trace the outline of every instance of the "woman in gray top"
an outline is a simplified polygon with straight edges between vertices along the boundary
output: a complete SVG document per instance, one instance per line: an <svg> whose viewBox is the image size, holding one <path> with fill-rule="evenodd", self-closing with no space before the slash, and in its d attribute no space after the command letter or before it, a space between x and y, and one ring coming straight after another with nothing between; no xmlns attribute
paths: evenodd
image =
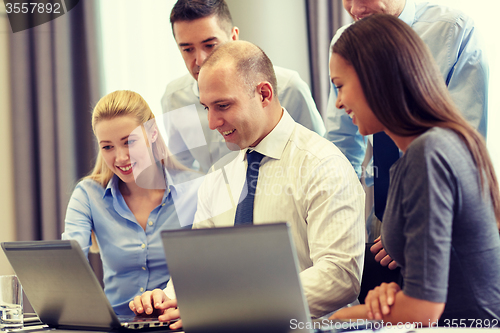
<svg viewBox="0 0 500 333"><path fill-rule="evenodd" d="M361 134L368 135L383 131L390 137L404 154L392 167L388 199L382 229L382 243L388 254L401 266L404 279L403 290L395 283L381 285L369 293L363 305L338 311L331 318L356 318L379 319L396 324L409 322L424 326L435 326L438 321L441 326L458 327L500 327L500 198L498 182L483 137L469 125L452 102L444 81L427 47L413 30L402 21L389 15L372 15L349 26L333 47L330 68L332 81L339 91L336 105L351 115Z"/></svg>

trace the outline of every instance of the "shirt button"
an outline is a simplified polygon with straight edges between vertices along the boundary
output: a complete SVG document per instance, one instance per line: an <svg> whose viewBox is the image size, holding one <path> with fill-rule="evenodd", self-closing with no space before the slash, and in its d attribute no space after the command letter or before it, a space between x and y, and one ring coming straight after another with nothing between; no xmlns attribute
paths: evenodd
<svg viewBox="0 0 500 333"><path fill-rule="evenodd" d="M149 221L149 226L152 226L153 224L153 222L151 221Z"/></svg>
<svg viewBox="0 0 500 333"><path fill-rule="evenodd" d="M160 206L165 206L165 203L164 203Z"/></svg>
<svg viewBox="0 0 500 333"><path fill-rule="evenodd" d="M140 290L140 292L144 292L144 288L141 287Z"/></svg>
<svg viewBox="0 0 500 333"><path fill-rule="evenodd" d="M145 272L146 268L146 267L142 267L142 268Z"/></svg>
<svg viewBox="0 0 500 333"><path fill-rule="evenodd" d="M144 244L142 244L141 247L143 249L147 246Z"/></svg>

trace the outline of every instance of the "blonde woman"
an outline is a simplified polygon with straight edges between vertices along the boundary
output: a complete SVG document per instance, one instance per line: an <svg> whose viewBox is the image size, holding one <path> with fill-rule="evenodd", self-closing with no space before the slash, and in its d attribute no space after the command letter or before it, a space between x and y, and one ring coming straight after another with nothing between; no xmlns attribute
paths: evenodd
<svg viewBox="0 0 500 333"><path fill-rule="evenodd" d="M157 288L164 288L169 278L169 273L164 254L160 234L162 230L189 227L193 221L197 203L197 192L201 179L200 175L183 167L170 156L157 128L153 114L148 105L139 94L129 91L116 91L103 97L94 108L92 118L92 127L98 143L99 151L94 170L77 185L69 202L65 222L65 230L61 238L77 240L86 254L91 246L91 233L94 232L100 249L103 264L105 293L117 314L133 314L128 305L129 301L146 290Z"/></svg>

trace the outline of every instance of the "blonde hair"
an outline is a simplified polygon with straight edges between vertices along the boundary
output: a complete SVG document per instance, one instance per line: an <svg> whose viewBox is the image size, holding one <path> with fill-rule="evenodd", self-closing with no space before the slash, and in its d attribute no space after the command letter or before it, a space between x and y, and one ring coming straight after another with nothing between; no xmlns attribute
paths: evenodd
<svg viewBox="0 0 500 333"><path fill-rule="evenodd" d="M156 126L155 118L153 113L144 99L137 93L126 90L119 90L106 95L99 100L94 109L92 115L92 128L95 134L96 125L103 120L108 120L123 116L129 116L134 117L146 133L150 133ZM170 155L167 148L159 132L156 140L151 144L151 148L155 161L161 161L162 165L168 168L182 170L189 170ZM105 188L114 174L108 167L105 162L100 150L99 150L93 171L83 179L91 179L99 183Z"/></svg>

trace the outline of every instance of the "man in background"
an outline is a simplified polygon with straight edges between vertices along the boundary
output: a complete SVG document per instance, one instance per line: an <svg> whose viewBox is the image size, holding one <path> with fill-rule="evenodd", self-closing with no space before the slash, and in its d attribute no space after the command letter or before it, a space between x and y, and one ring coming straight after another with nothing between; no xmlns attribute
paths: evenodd
<svg viewBox="0 0 500 333"><path fill-rule="evenodd" d="M213 164L230 151L219 134L209 129L207 117L207 112L199 102L198 75L201 65L208 55L219 45L229 41L239 40L239 29L233 25L232 19L227 5L224 0L179 0L172 9L170 19L174 36L189 73L184 76L169 83L162 99L163 112L167 114L166 123L169 149L176 156L178 160L186 166L206 173ZM324 123L317 109L308 86L299 76L298 72L274 66L278 82L277 94L281 103L288 111L294 120L322 136L325 132ZM185 108L174 113L168 113L181 108ZM195 109L186 107L194 104Z"/></svg>

